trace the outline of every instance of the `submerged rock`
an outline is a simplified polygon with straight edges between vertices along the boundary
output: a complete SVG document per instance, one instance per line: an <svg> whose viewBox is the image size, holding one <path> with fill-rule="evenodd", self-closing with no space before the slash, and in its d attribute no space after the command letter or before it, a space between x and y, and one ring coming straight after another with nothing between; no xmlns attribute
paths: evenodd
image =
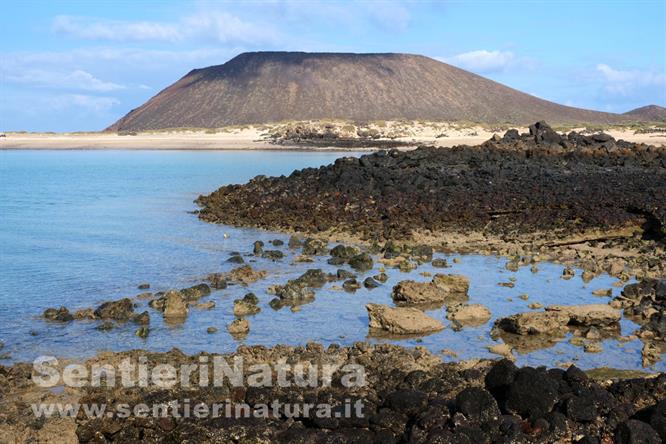
<svg viewBox="0 0 666 444"><path fill-rule="evenodd" d="M94 312L96 318L106 320L127 321L134 315L134 303L128 298L124 298L117 301L111 301L101 304Z"/></svg>
<svg viewBox="0 0 666 444"><path fill-rule="evenodd" d="M230 323L227 327L228 332L233 336L241 336L245 335L249 332L250 328L249 321L242 319L236 319Z"/></svg>
<svg viewBox="0 0 666 444"><path fill-rule="evenodd" d="M244 258L239 254L232 254L227 260L228 263L239 264L244 264L245 262ZM218 287L213 287L216 288Z"/></svg>
<svg viewBox="0 0 666 444"><path fill-rule="evenodd" d="M136 330L135 334L136 336L141 338L144 339L148 337L150 332L150 328L145 326L143 326Z"/></svg>
<svg viewBox="0 0 666 444"><path fill-rule="evenodd" d="M448 263L447 259L433 259L431 263L432 266L438 268L449 268L450 266Z"/></svg>
<svg viewBox="0 0 666 444"><path fill-rule="evenodd" d="M246 265L234 269L224 275L227 281L239 283L246 285L253 283L261 279L265 278L267 274L266 271L260 271L254 270L250 265Z"/></svg>
<svg viewBox="0 0 666 444"><path fill-rule="evenodd" d="M359 254L360 254L360 250L356 247L339 244L330 250L330 254L333 258L337 258L342 259L346 261Z"/></svg>
<svg viewBox="0 0 666 444"><path fill-rule="evenodd" d="M288 243L288 247L291 249L295 249L300 248L303 244L303 242L301 238L297 236L293 235L289 237Z"/></svg>
<svg viewBox="0 0 666 444"><path fill-rule="evenodd" d="M241 317L249 315L253 315L260 312L260 308L254 305L248 303L242 300L235 300L234 303L233 312L235 316Z"/></svg>
<svg viewBox="0 0 666 444"><path fill-rule="evenodd" d="M361 288L361 286L357 279L353 278L345 281L342 286L343 289L348 292L354 292L359 289Z"/></svg>
<svg viewBox="0 0 666 444"><path fill-rule="evenodd" d="M546 312L556 312L565 314L569 317L568 324L571 325L605 327L617 324L621 318L621 312L607 305L601 304L589 304L587 305L564 306L558 305L548 306L545 308Z"/></svg>
<svg viewBox="0 0 666 444"><path fill-rule="evenodd" d="M212 288L219 289L226 289L228 285L227 280L227 273L212 273L207 276L207 280L208 280Z"/></svg>
<svg viewBox="0 0 666 444"><path fill-rule="evenodd" d="M442 288L430 282L418 282L410 280L400 282L393 287L392 298L395 303L407 305L414 304L420 304L443 303L450 294L446 288Z"/></svg>
<svg viewBox="0 0 666 444"><path fill-rule="evenodd" d="M468 278L462 275L452 274L444 274L438 273L432 278L432 283L441 288L447 289L450 293L454 294L467 295L469 288L470 283Z"/></svg>
<svg viewBox="0 0 666 444"><path fill-rule="evenodd" d="M373 261L371 256L367 253L361 253L357 255L350 258L348 262L350 266L354 269L358 271L363 272L373 269Z"/></svg>
<svg viewBox="0 0 666 444"><path fill-rule="evenodd" d="M74 314L74 319L79 320L96 320L97 318L93 309L91 308L84 308L86 309L81 309L77 310Z"/></svg>
<svg viewBox="0 0 666 444"><path fill-rule="evenodd" d="M302 254L312 256L317 256L326 255L328 252L328 244L325 240L314 238L307 238L303 243Z"/></svg>
<svg viewBox="0 0 666 444"><path fill-rule="evenodd" d="M403 281L394 286L392 296L393 300L398 304L423 304L442 303L448 300L466 300L469 286L469 282L466 277L459 275L452 275L436 274L431 281L426 283L409 280Z"/></svg>
<svg viewBox="0 0 666 444"><path fill-rule="evenodd" d="M49 308L44 311L43 317L48 320L58 322L71 322L74 318L66 307L61 307L57 309L55 308Z"/></svg>
<svg viewBox="0 0 666 444"><path fill-rule="evenodd" d="M447 319L454 321L464 326L477 326L482 325L488 322L492 316L490 310L482 304L458 304L447 307Z"/></svg>
<svg viewBox="0 0 666 444"><path fill-rule="evenodd" d="M276 261L281 259L284 258L284 253L278 250L265 250L261 255L262 258L271 260Z"/></svg>
<svg viewBox="0 0 666 444"><path fill-rule="evenodd" d="M399 335L422 334L435 332L444 329L444 325L441 322L426 315L420 310L415 308L405 307L392 308L384 305L376 304L367 304L366 307L369 317L369 328Z"/></svg>
<svg viewBox="0 0 666 444"><path fill-rule="evenodd" d="M496 323L496 327L504 331L521 335L561 334L566 331L566 326L569 321L569 316L564 313L554 311L550 312L529 312L521 313L500 319Z"/></svg>
<svg viewBox="0 0 666 444"><path fill-rule="evenodd" d="M181 289L180 292L184 299L188 301L195 301L205 296L211 295L211 288L207 284L201 283L187 288Z"/></svg>
<svg viewBox="0 0 666 444"><path fill-rule="evenodd" d="M164 297L163 312L164 318L173 320L178 319L182 319L186 317L188 313L188 307L184 297L181 293L177 291L171 290L166 293Z"/></svg>

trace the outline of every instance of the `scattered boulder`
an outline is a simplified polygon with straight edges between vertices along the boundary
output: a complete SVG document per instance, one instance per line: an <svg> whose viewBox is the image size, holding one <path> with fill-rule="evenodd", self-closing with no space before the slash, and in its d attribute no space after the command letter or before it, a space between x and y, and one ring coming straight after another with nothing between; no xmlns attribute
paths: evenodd
<svg viewBox="0 0 666 444"><path fill-rule="evenodd" d="M363 282L364 287L370 289L376 288L380 286L380 285L376 280L371 277L367 277Z"/></svg>
<svg viewBox="0 0 666 444"><path fill-rule="evenodd" d="M135 333L136 336L141 338L144 339L148 337L150 332L150 328L145 326L141 326L143 327L138 328Z"/></svg>
<svg viewBox="0 0 666 444"><path fill-rule="evenodd" d="M612 296L612 289L608 288L601 288L603 289L599 289L592 291L592 294L596 296L604 296L609 297L607 296Z"/></svg>
<svg viewBox="0 0 666 444"><path fill-rule="evenodd" d="M417 260L424 262L428 262L432 261L433 257L433 248L428 245L418 245L411 247L410 252L411 257Z"/></svg>
<svg viewBox="0 0 666 444"><path fill-rule="evenodd" d="M233 336L240 336L245 335L249 333L250 327L249 322L245 319L236 319L230 323L227 327L228 332Z"/></svg>
<svg viewBox="0 0 666 444"><path fill-rule="evenodd" d="M248 285L266 277L267 274L266 271L260 271L254 270L250 265L246 265L234 269L229 272L225 275L227 281L230 281L240 283L244 285Z"/></svg>
<svg viewBox="0 0 666 444"><path fill-rule="evenodd" d="M393 288L392 299L398 304L423 304L442 303L448 300L466 300L469 286L469 281L464 276L458 275L452 275L436 274L433 278L431 282L425 283L417 282L410 280L402 281Z"/></svg>
<svg viewBox="0 0 666 444"><path fill-rule="evenodd" d="M345 281L342 286L343 289L348 292L354 292L359 289L361 288L361 286L357 279L353 278Z"/></svg>
<svg viewBox="0 0 666 444"><path fill-rule="evenodd" d="M345 261L348 260L357 255L360 254L360 250L356 247L352 246L347 246L340 244L330 250L330 254L333 258L337 258L341 259Z"/></svg>
<svg viewBox="0 0 666 444"><path fill-rule="evenodd" d="M288 247L291 249L295 249L299 248L303 245L303 241L297 236L293 235L289 237L288 243Z"/></svg>
<svg viewBox="0 0 666 444"><path fill-rule="evenodd" d="M263 253L263 249L264 245L263 241L260 241L258 240L253 243L253 253L254 255L259 256Z"/></svg>
<svg viewBox="0 0 666 444"><path fill-rule="evenodd" d="M491 317L491 313L489 309L483 305L479 304L456 304L447 307L447 319L458 323L464 326L478 326L487 323Z"/></svg>
<svg viewBox="0 0 666 444"><path fill-rule="evenodd" d="M150 316L148 312L144 311L143 313L137 314L132 317L132 321L138 324L142 325L146 325L150 324Z"/></svg>
<svg viewBox="0 0 666 444"><path fill-rule="evenodd" d="M389 277L386 273L382 272L373 277L375 280L381 283L384 283L388 281Z"/></svg>
<svg viewBox="0 0 666 444"><path fill-rule="evenodd" d="M233 311L235 316L240 317L257 314L262 310L257 306L258 298L252 293L247 293L243 299L236 299L234 302L234 306Z"/></svg>
<svg viewBox="0 0 666 444"><path fill-rule="evenodd" d="M563 270L561 278L565 280L567 280L572 279L575 275L575 271L574 269L570 267L567 267Z"/></svg>
<svg viewBox="0 0 666 444"><path fill-rule="evenodd" d="M284 253L278 250L265 250L261 255L262 258L271 260L276 261L281 259L284 258Z"/></svg>
<svg viewBox="0 0 666 444"><path fill-rule="evenodd" d="M219 331L218 330L216 327L212 327L212 326L207 328L207 333L209 334L213 334Z"/></svg>
<svg viewBox="0 0 666 444"><path fill-rule="evenodd" d="M495 421L502 415L495 399L487 390L479 387L469 387L464 389L456 395L455 400L456 409L468 419L473 421L484 422Z"/></svg>
<svg viewBox="0 0 666 444"><path fill-rule="evenodd" d="M450 293L454 294L467 295L469 288L470 283L468 278L462 275L452 274L442 274L438 273L432 278L432 283L441 288L446 288Z"/></svg>
<svg viewBox="0 0 666 444"><path fill-rule="evenodd" d="M568 324L573 325L584 326L591 327L589 326L604 327L613 326L617 324L621 318L621 312L605 304L589 304L585 305L566 306L556 305L546 307L546 312L556 312L565 314L569 317Z"/></svg>
<svg viewBox="0 0 666 444"><path fill-rule="evenodd" d="M404 305L442 303L446 300L450 293L446 288L442 288L430 282L418 282L411 280L406 280L400 282L393 287L392 298L395 303Z"/></svg>
<svg viewBox="0 0 666 444"><path fill-rule="evenodd" d="M371 256L367 253L361 253L356 255L349 259L348 263L355 270L360 272L364 272L372 269L374 264Z"/></svg>
<svg viewBox="0 0 666 444"><path fill-rule="evenodd" d="M196 301L202 297L210 295L211 289L207 284L201 283L187 288L181 289L180 292L183 297L186 301Z"/></svg>
<svg viewBox="0 0 666 444"><path fill-rule="evenodd" d="M244 258L238 253L237 253L230 255L230 256L227 260L227 262L235 264L244 264L245 262ZM218 287L213 287L216 288Z"/></svg>
<svg viewBox="0 0 666 444"><path fill-rule="evenodd" d="M44 311L43 316L45 319L56 322L71 322L74 318L66 307L61 307L59 308L49 308Z"/></svg>
<svg viewBox="0 0 666 444"><path fill-rule="evenodd" d="M635 419L631 419L622 423L618 427L615 436L615 442L618 444L661 444L663 441L657 432L647 423Z"/></svg>
<svg viewBox="0 0 666 444"><path fill-rule="evenodd" d="M94 311L96 318L106 320L127 321L134 315L134 303L128 298L124 298L117 301L111 301L103 303Z"/></svg>
<svg viewBox="0 0 666 444"><path fill-rule="evenodd" d="M442 330L444 326L441 322L426 315L422 311L415 308L405 307L392 308L384 305L376 304L367 304L366 307L369 317L369 328L399 335L422 334L430 333Z"/></svg>
<svg viewBox="0 0 666 444"><path fill-rule="evenodd" d="M172 290L167 292L164 297L163 312L164 318L169 319L181 319L186 317L188 313L188 307L184 297L181 293L177 291Z"/></svg>
<svg viewBox="0 0 666 444"><path fill-rule="evenodd" d="M307 238L303 243L303 247L302 252L304 255L315 256L320 256L328 254L328 243L322 239L312 238Z"/></svg>
<svg viewBox="0 0 666 444"><path fill-rule="evenodd" d="M148 283L142 283L137 286L137 288L140 290L145 290L150 288L150 284Z"/></svg>
<svg viewBox="0 0 666 444"><path fill-rule="evenodd" d="M226 289L228 285L226 277L226 273L212 273L207 276L207 280L208 280L212 288L218 289Z"/></svg>
<svg viewBox="0 0 666 444"><path fill-rule="evenodd" d="M450 266L448 263L447 259L441 259L437 258L432 260L431 265L436 268L449 268Z"/></svg>
<svg viewBox="0 0 666 444"><path fill-rule="evenodd" d="M542 418L551 411L557 402L558 394L558 383L554 380L548 377L541 371L529 367L525 367L515 371L515 376L508 388L506 396L505 409L509 412L517 414L524 418L536 419Z"/></svg>
<svg viewBox="0 0 666 444"><path fill-rule="evenodd" d="M95 314L94 310L91 308L84 308L86 309L81 309L77 310L74 314L74 319L79 320L94 320L98 318Z"/></svg>
<svg viewBox="0 0 666 444"><path fill-rule="evenodd" d="M336 273L337 280L338 279L351 279L356 277L357 276L353 273L349 271L342 269L338 269Z"/></svg>
<svg viewBox="0 0 666 444"><path fill-rule="evenodd" d="M504 331L520 335L562 334L565 332L565 328L569 321L569 316L565 313L554 311L549 312L528 312L516 314L496 321L496 327Z"/></svg>

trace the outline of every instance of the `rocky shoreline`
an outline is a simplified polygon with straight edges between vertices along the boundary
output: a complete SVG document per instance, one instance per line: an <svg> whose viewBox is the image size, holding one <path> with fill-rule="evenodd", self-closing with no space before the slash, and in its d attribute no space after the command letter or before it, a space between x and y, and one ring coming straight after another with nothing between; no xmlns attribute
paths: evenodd
<svg viewBox="0 0 666 444"><path fill-rule="evenodd" d="M296 278L268 288L271 309L298 311L326 284L351 293L360 288L377 288L387 281L390 268L410 272L426 262L443 272L420 273L429 281L400 280L391 290L394 306L367 303L369 336L421 336L445 329L443 323L425 314L426 307L446 308L446 318L454 330L488 323L492 314L486 305L468 303L469 277L444 272L450 266L445 259L432 257L435 251L507 255L506 270L515 272L526 266L536 273L540 263L547 261L565 264L561 279L570 280L581 266L583 283L604 272L616 277L623 293L606 304L530 306L531 311L495 319L491 335L502 340L490 351L509 360L446 363L425 349L361 343L348 347L310 343L300 347L241 346L232 356L242 356L258 363L273 363L281 359L313 365L320 362L357 363L367 367L368 385L354 391L336 384L326 389L237 388L229 387L156 390L136 388L41 390L30 384L30 365L0 366L1 393L7 402L0 403L0 441L55 440L77 442L179 441L238 442L606 442L660 442L666 438L666 375L594 380L579 369L516 368L511 350L531 350L569 334L592 354L604 338L619 337L622 314L641 325L630 337L643 341L643 367L651 366L666 350L666 149L617 141L606 135L559 134L540 121L525 135L512 130L477 147L382 151L359 158L343 158L326 167L296 171L288 177L257 177L245 185L229 185L197 200L204 221L305 233L287 241L255 242L251 253L230 255L231 271L209 273L201 283L182 289L151 293L149 284L139 284L140 294L71 313L66 307L47 309L42 316L49 322L95 321L98 330L107 331L128 323L136 325L136 336L149 336L151 316L159 315L168 323L182 323L194 309L213 310L217 304L207 296L230 285L245 286L265 278L267 273L246 263L244 257L277 262L298 251L293 262L308 263L315 256L329 257L326 263L340 268L331 274L312 267ZM209 403L229 398L254 406L262 400L327 400L339 409L345 398L361 399L368 407L368 417L348 419L276 416L266 419L169 419L65 418L37 419L27 410L29 401L40 400L112 403L125 398L131 403L187 398ZM234 320L226 328L234 339L244 338L250 330L251 317L262 311L256 294L249 292L233 301ZM209 354L188 356L177 350L167 353L127 352L101 354L85 363L113 362L143 354L153 363L188 364ZM498 285L513 287L515 277ZM345 241L330 249L329 240ZM149 310L134 310L146 303Z"/></svg>
<svg viewBox="0 0 666 444"><path fill-rule="evenodd" d="M297 347L277 346L271 349L259 346L240 347L235 353L221 356L227 360L240 356L249 363L273 363L283 360L308 366L358 364L365 369L365 383L351 388L336 383L336 375L329 387L235 387L228 381L218 386L199 386L200 372L190 376L194 388L145 388L99 387L67 388L63 391L36 388L31 380L31 366L23 364L0 368L0 392L4 400L0 405L0 441L5 442L183 442L410 442L415 443L438 442L580 442L657 443L666 438L666 375L631 379L593 378L574 366L567 369L518 368L507 360L446 363L420 346L412 349L389 345L356 344L352 347L328 346L310 343ZM107 416L92 418L81 413L75 417L34 418L28 404L37 401L45 402L102 403L113 407L118 401L133 406L141 403L175 401L207 404L229 400L256 408L267 400L326 403L339 412L348 400L360 401L363 407L360 414L333 418L279 415L266 418L138 418L124 419ZM148 353L140 351L101 354L87 361L85 366L112 364L146 355L146 365L165 363L176 365L213 361L216 356L207 354L188 356L176 349L166 353Z"/></svg>

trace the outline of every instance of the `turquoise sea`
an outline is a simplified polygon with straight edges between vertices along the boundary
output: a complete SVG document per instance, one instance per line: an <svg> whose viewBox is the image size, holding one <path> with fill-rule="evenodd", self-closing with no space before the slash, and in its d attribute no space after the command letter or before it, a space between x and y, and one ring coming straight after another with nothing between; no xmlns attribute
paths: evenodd
<svg viewBox="0 0 666 444"><path fill-rule="evenodd" d="M200 351L231 351L240 344L227 333L225 327L232 319L233 300L252 290L259 297L262 312L250 318L251 331L242 344L304 344L309 340L347 345L364 340L385 341L389 339L368 338L366 302L391 303L390 288L402 279L426 280L418 273L442 271L426 264L409 274L390 269L390 280L380 288L347 293L328 286L317 292L316 300L295 313L286 308L278 311L269 308L267 288L302 274L308 268L336 269L320 258L314 264L291 263L295 253L282 246L287 258L277 262L251 257L254 240L289 239L286 234L208 224L196 218L194 199L224 184L242 183L257 175L287 175L296 169L321 166L351 152L179 151L0 151L0 341L4 342L0 362L30 361L38 356L85 357L102 350L150 349L167 350L176 347L191 354ZM73 310L140 293L136 285L148 281L152 292L200 284L208 273L230 270L235 265L225 262L232 251L240 251L255 268L269 271L269 277L248 287L233 286L208 296L218 304L214 310L191 310L186 322L176 326L164 324L159 313L145 307L146 301L137 301L137 310L151 312L151 335L145 340L135 336L136 325L127 324L106 333L95 329L96 322L48 323L39 317L46 308L64 305ZM466 274L471 279L470 302L486 304L495 318L528 309L527 303L557 304L604 303L608 300L590 295L593 289L610 287L614 279L602 275L586 285L578 276L570 281L561 280L562 265L541 264L539 273L533 274L526 268L512 274L503 267L507 259L469 255L445 272ZM640 369L640 342L603 341L603 353L589 354L565 340L552 347L518 355L520 364L548 365L572 361L585 368L608 366ZM393 341L406 346L424 345L437 354L444 349L455 350L459 358L494 357L484 348L495 343L488 334L493 321L483 326L454 331L445 319L445 309L436 309L427 313L447 323L445 331L430 336ZM623 334L631 333L637 325L623 319ZM512 276L516 278L515 288L499 287ZM205 333L210 325L220 330L212 335ZM529 302L517 297L528 292ZM662 362L655 369L666 370Z"/></svg>

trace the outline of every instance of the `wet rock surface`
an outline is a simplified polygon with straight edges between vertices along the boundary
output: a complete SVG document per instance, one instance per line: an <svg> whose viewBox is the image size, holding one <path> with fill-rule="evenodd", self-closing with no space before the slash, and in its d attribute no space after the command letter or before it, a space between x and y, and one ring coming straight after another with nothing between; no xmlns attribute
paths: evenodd
<svg viewBox="0 0 666 444"><path fill-rule="evenodd" d="M30 365L0 366L0 393L13 396L0 404L0 438L3 442L22 441L95 442L275 442L404 442L419 443L442 442L543 442L624 442L659 443L664 439L664 412L666 408L666 375L647 378L595 381L578 368L556 369L517 367L508 360L478 362L474 364L445 363L424 349L362 343L347 348L334 345L327 347L312 343L299 347L240 347L236 353L221 356L229 362L236 356L244 358L246 374L251 364L274 363L286 358L293 364L312 365L362 363L366 377L363 386L346 387L339 383L340 374L335 375L329 387L281 387L276 383L270 386L233 388L228 380L219 387L198 385L198 372L190 373L191 387L158 388L88 387L58 394L33 386ZM119 399L131 406L172 401L213 404L232 400L254 408L274 400L284 403L307 402L331 404L333 411L344 411L345 400L361 401L362 411L337 418L319 418L314 415L271 415L267 418L197 418L151 417L130 420L114 417L93 418L82 414L74 418L51 418L36 422L26 411L26 401L37 396L52 402L106 403L112 411ZM204 355L212 362L215 354L188 356L175 349L171 352L148 354L150 366L166 363L173 365L197 364ZM135 351L97 356L91 361L99 364L119 362L125 358L136 359L140 355Z"/></svg>
<svg viewBox="0 0 666 444"><path fill-rule="evenodd" d="M366 308L368 312L369 320L369 328L377 333L382 332L400 335L411 335L432 333L443 329L444 325L439 321L428 316L419 309L408 307L400 307L394 308L379 304L367 304Z"/></svg>

